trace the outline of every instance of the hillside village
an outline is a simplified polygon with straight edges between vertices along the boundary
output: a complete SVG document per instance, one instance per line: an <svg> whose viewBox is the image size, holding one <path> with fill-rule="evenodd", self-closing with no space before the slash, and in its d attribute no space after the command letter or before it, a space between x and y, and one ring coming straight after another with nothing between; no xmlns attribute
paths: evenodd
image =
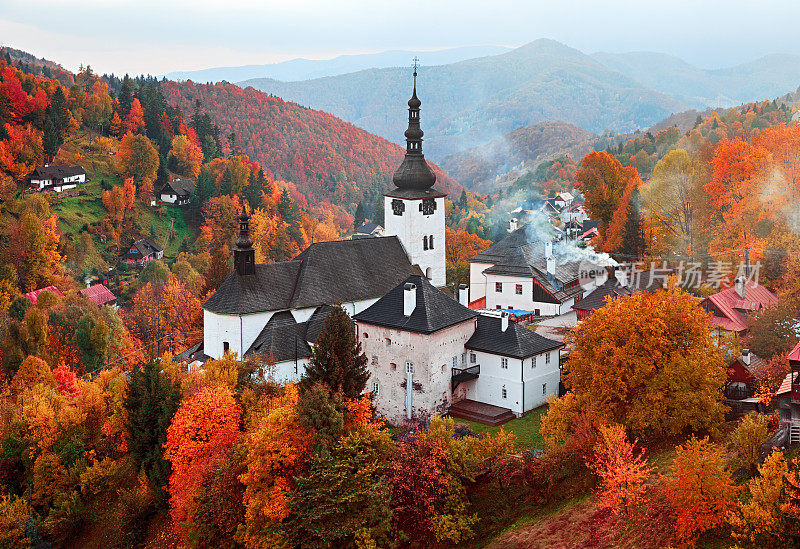
<svg viewBox="0 0 800 549"><path fill-rule="evenodd" d="M409 100L386 115L405 119L405 150L324 113L226 83L205 85L95 74L87 67L77 74L7 48L0 63L0 301L3 383L0 443L0 540L9 547L278 547L539 547L792 546L800 537L793 525L800 509L800 338L797 293L800 247L788 206L800 197L794 184L800 131L789 103L767 100L697 117L689 127L610 137L580 158L557 155L485 194L462 186L424 156L426 82L423 70L408 71ZM277 145L257 130L243 137L220 104L276 117L296 134ZM757 183L768 179L781 182L767 193ZM324 147L323 128L337 146Z"/></svg>

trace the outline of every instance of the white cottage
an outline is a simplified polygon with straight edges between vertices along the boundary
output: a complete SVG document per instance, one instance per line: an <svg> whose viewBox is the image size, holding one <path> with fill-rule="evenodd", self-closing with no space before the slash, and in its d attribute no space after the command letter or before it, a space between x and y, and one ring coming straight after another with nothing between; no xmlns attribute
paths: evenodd
<svg viewBox="0 0 800 549"><path fill-rule="evenodd" d="M30 176L30 186L38 191L51 190L55 192L60 192L72 189L81 183L85 183L86 179L86 171L80 166L52 165L44 165L46 166L36 168Z"/></svg>

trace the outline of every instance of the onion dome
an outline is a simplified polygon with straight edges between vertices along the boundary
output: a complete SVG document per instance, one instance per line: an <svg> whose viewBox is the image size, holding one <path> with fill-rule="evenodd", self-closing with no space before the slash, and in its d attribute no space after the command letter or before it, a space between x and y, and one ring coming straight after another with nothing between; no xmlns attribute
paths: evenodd
<svg viewBox="0 0 800 549"><path fill-rule="evenodd" d="M398 189L419 190L426 190L432 188L436 181L436 177L426 162L422 150L423 133L421 129L419 116L421 103L416 93L416 81L417 73L415 64L413 76L414 82L412 96L408 102L409 110L409 119L408 128L405 133L407 148L403 161L396 171L393 177L393 183Z"/></svg>

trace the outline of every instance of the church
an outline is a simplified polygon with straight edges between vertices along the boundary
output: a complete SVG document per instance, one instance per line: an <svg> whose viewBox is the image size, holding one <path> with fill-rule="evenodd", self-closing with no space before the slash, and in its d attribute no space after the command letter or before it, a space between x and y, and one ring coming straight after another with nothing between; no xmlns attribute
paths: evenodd
<svg viewBox="0 0 800 549"><path fill-rule="evenodd" d="M391 421L422 418L433 414L452 412L454 403L474 403L497 408L510 419L543 404L559 387L561 343L543 337L512 322L504 312L480 314L445 294L445 193L435 186L436 177L426 162L422 151L423 133L420 124L421 101L417 98L415 69L412 97L409 101L406 155L393 176L393 188L384 194L385 236L313 244L290 261L256 264L248 216L244 211L239 218L239 235L233 252L234 270L203 306L204 324L203 358L220 358L227 352L258 360L266 366L267 376L275 382L298 381L304 374L314 344L332 304L340 303L354 319L358 336L369 362L371 388L378 413Z"/></svg>

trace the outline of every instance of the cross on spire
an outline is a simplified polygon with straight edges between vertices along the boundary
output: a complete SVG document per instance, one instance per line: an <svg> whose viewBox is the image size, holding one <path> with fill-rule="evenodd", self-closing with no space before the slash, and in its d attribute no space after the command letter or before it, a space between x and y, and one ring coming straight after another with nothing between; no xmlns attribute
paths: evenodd
<svg viewBox="0 0 800 549"><path fill-rule="evenodd" d="M413 59L413 65L414 73L413 71L414 85L414 89L415 89L417 73L417 70L419 66L419 60L417 56L416 55Z"/></svg>

